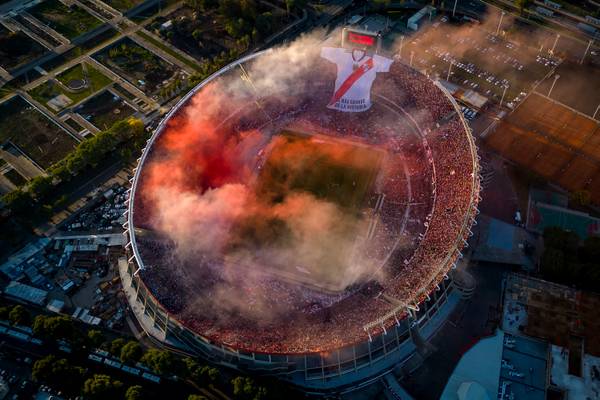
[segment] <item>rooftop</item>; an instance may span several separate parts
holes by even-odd
[[[564,347],[569,347],[569,338],[573,336],[583,337],[584,343],[584,351],[595,356],[600,356],[600,339],[597,334],[600,330],[600,296],[591,292],[579,291],[566,286],[518,274],[509,274],[506,279],[504,299],[504,308],[503,327],[506,331],[518,333],[522,332],[530,336],[548,340],[550,343]]]

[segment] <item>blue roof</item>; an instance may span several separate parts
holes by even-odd
[[[456,400],[458,391],[462,383],[469,382],[476,382],[484,388],[488,398],[493,399],[497,398],[498,387],[500,375],[502,350],[503,344],[504,332],[499,329],[494,336],[483,338],[467,351],[462,357],[456,366],[440,398],[442,400]]]
[[[490,223],[489,233],[487,240],[487,245],[491,247],[509,251],[513,249],[513,243],[515,232],[515,226],[496,219],[492,219]]]

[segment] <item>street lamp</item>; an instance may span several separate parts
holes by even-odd
[[[599,104],[596,109],[594,113],[592,118],[595,119],[596,119],[596,116],[600,110],[600,104]]]
[[[585,58],[593,42],[593,39],[589,40],[588,44],[584,53],[580,61],[580,64],[583,64]]]
[[[499,31],[501,26],[502,21],[505,14],[505,11],[503,11],[502,10],[501,15],[497,28],[495,35],[498,36]]]
[[[550,98],[551,92],[552,92],[555,85],[557,81],[560,77],[560,75],[556,74],[555,74],[553,83],[552,84],[548,93],[548,97]]]
[[[551,50],[550,51],[551,54],[554,54],[555,48],[557,44],[560,37],[560,34],[557,34],[555,41]]]
[[[453,60],[451,60],[448,68],[447,77],[446,81],[449,81],[449,78],[451,73],[451,69],[453,65]]]
[[[404,37],[406,36],[402,35],[400,37],[401,41],[400,42],[399,57],[401,60],[402,56],[402,52]]]
[[[509,86],[510,85],[504,85],[503,93],[501,99],[500,103],[500,107],[502,107],[503,101],[505,97],[506,92]]]

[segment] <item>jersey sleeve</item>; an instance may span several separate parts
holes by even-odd
[[[338,62],[339,58],[340,50],[344,50],[343,49],[331,47],[323,47],[321,50],[321,57],[331,62],[336,63]]]
[[[389,72],[390,67],[393,62],[393,59],[391,59],[377,55],[375,55],[374,58],[377,73],[378,72]]]

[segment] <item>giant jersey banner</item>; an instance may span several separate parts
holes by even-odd
[[[368,110],[371,106],[370,94],[372,85],[378,72],[388,72],[393,60],[377,55],[370,55],[364,50],[324,47],[321,51],[321,57],[337,65],[337,75],[335,83],[335,87],[333,95],[327,107],[344,112],[360,112]]]

